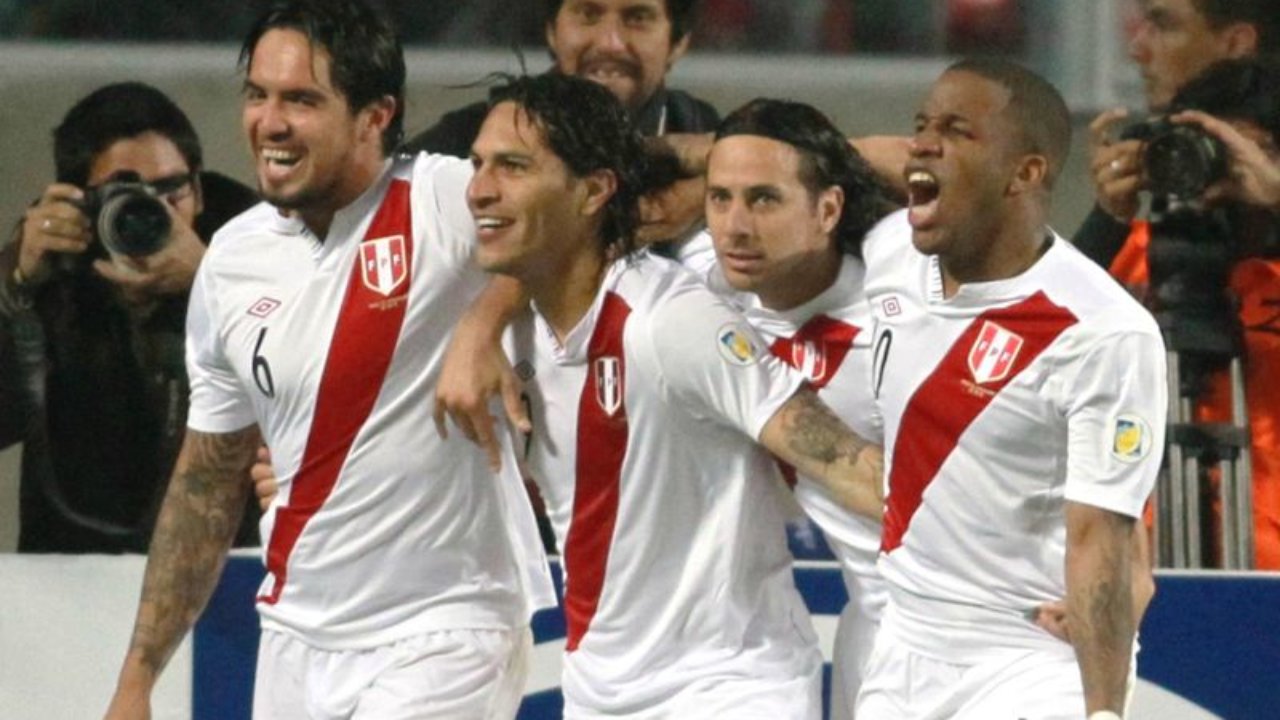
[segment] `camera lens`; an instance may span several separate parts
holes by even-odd
[[[171,227],[171,221],[168,211],[159,199],[143,191],[129,188],[112,195],[103,202],[97,224],[99,237],[110,250],[118,254],[137,257],[149,255],[158,251],[166,243]]]
[[[1149,187],[1158,196],[1174,197],[1188,200],[1199,197],[1207,187],[1225,175],[1227,166],[1225,149],[1220,141],[1197,127],[1188,125],[1175,125],[1167,131],[1152,138],[1146,146],[1143,159]]]

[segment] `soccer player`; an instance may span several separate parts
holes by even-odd
[[[494,105],[474,145],[468,200],[479,231],[478,263],[487,270],[517,278],[529,292],[535,312],[514,327],[514,361],[528,383],[533,424],[530,460],[565,558],[567,637],[563,682],[567,717],[817,718],[821,659],[802,603],[793,585],[776,470],[766,448],[824,484],[842,506],[878,516],[877,450],[847,430],[794,373],[770,355],[751,327],[693,276],[661,257],[629,254],[635,228],[640,150],[620,104],[603,88],[586,80],[552,74],[515,80],[494,92]]]
[[[386,153],[400,138],[405,68],[400,43],[384,20],[358,0],[295,0],[271,6],[252,26],[240,55],[245,69],[243,120],[264,202],[230,222],[218,235],[200,267],[190,301],[187,356],[193,390],[188,431],[153,538],[135,629],[108,718],[148,717],[150,688],[213,590],[248,487],[242,478],[264,438],[272,449],[281,488],[261,524],[268,573],[256,603],[263,622],[253,715],[274,718],[512,718],[521,699],[530,640],[527,624],[531,611],[554,602],[534,522],[511,458],[495,478],[482,451],[463,441],[440,438],[430,427],[430,402],[443,348],[456,320],[488,280],[472,262],[476,231],[463,199],[471,169],[465,161],[434,156],[389,160]]]
[[[755,100],[730,114],[720,125],[708,162],[707,221],[719,264],[710,277],[711,288],[732,290],[751,324],[764,338],[774,356],[800,370],[823,401],[863,437],[878,441],[882,433],[870,386],[870,311],[863,294],[864,267],[861,258],[862,237],[892,208],[873,173],[826,117],[809,105],[773,100]],[[793,474],[796,500],[822,531],[840,563],[849,599],[841,614],[834,647],[831,718],[852,718],[852,705],[861,682],[861,669],[870,653],[886,593],[875,567],[879,546],[880,522],[847,512],[817,481]]]
[[[911,208],[880,225],[866,240],[867,296],[876,321],[872,385],[883,417],[889,481],[880,566],[891,592],[857,704],[859,720],[938,717],[1117,718],[1123,711],[1132,664],[1135,618],[1130,580],[1133,527],[1157,475],[1165,423],[1166,383],[1163,345],[1153,319],[1098,268],[1046,227],[1051,190],[1069,146],[1069,112],[1055,89],[1036,75],[1007,62],[968,60],[953,65],[935,83],[917,116],[911,160],[905,170]],[[1030,609],[1065,595],[1070,643],[1062,642],[1035,626]]]

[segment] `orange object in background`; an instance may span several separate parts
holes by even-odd
[[[1280,261],[1250,258],[1238,262],[1231,272],[1227,287],[1238,300],[1245,341],[1244,376],[1251,444],[1255,563],[1257,569],[1280,570]],[[1140,299],[1145,295],[1149,280],[1146,259],[1150,236],[1149,222],[1135,221],[1125,244],[1110,266],[1108,271]],[[1197,401],[1195,414],[1197,422],[1231,422],[1231,392],[1229,374],[1223,369],[1208,376],[1205,391]],[[1220,511],[1215,502],[1215,522],[1220,521]]]

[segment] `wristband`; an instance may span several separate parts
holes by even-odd
[[[1115,712],[1110,710],[1101,710],[1093,713],[1088,716],[1088,720],[1122,720],[1121,716]]]

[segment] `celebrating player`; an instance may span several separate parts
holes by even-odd
[[[242,479],[264,437],[272,449],[281,489],[263,518],[267,575],[256,603],[263,622],[254,703],[256,718],[513,718],[523,692],[531,610],[554,602],[534,523],[512,458],[494,478],[481,451],[464,441],[443,439],[430,429],[429,402],[445,344],[458,316],[487,280],[471,262],[476,232],[463,200],[470,169],[465,161],[434,156],[387,160],[400,135],[405,71],[400,44],[385,21],[358,0],[296,0],[272,6],[253,26],[243,47],[245,126],[264,202],[220,230],[198,273],[190,304],[187,353],[193,392],[188,430],[153,539],[134,633],[108,718],[148,717],[150,688],[214,588],[248,487]]]
[[[953,65],[936,81],[917,117],[911,159],[904,174],[910,189],[911,209],[878,226],[866,242],[867,296],[875,319],[873,385],[884,421],[889,486],[880,567],[891,593],[856,707],[860,720],[938,717],[1116,718],[1123,712],[1136,626],[1130,579],[1133,529],[1158,471],[1165,424],[1166,386],[1163,344],[1153,319],[1106,275],[1046,227],[1051,189],[1067,151],[1070,124],[1066,106],[1051,84],[1008,62],[970,60]],[[1031,609],[1066,595],[1070,645],[1036,627]]]
[[[879,441],[881,430],[870,388],[870,313],[863,294],[864,267],[860,258],[862,238],[891,208],[872,171],[828,119],[807,104],[758,99],[735,111],[719,127],[708,164],[707,220],[719,263],[709,279],[712,289],[733,289],[750,323],[764,337],[774,355],[803,373],[810,386],[861,436]],[[850,600],[841,613],[834,646],[831,718],[849,718],[885,599],[883,583],[875,569],[880,533],[879,520],[850,514],[820,484],[801,474],[794,489],[797,501],[822,530],[840,564]]]
[[[563,682],[567,716],[817,718],[820,656],[792,580],[773,460],[754,440],[822,483],[842,505],[878,516],[876,450],[847,430],[794,373],[772,357],[748,324],[692,276],[660,257],[628,254],[636,222],[639,146],[616,99],[594,83],[557,74],[515,80],[493,93],[494,105],[473,147],[474,176],[467,195],[479,232],[478,262],[488,270],[517,278],[529,292],[536,312],[516,325],[514,360],[528,382],[533,423],[530,464],[539,481],[565,560],[568,633]]]

